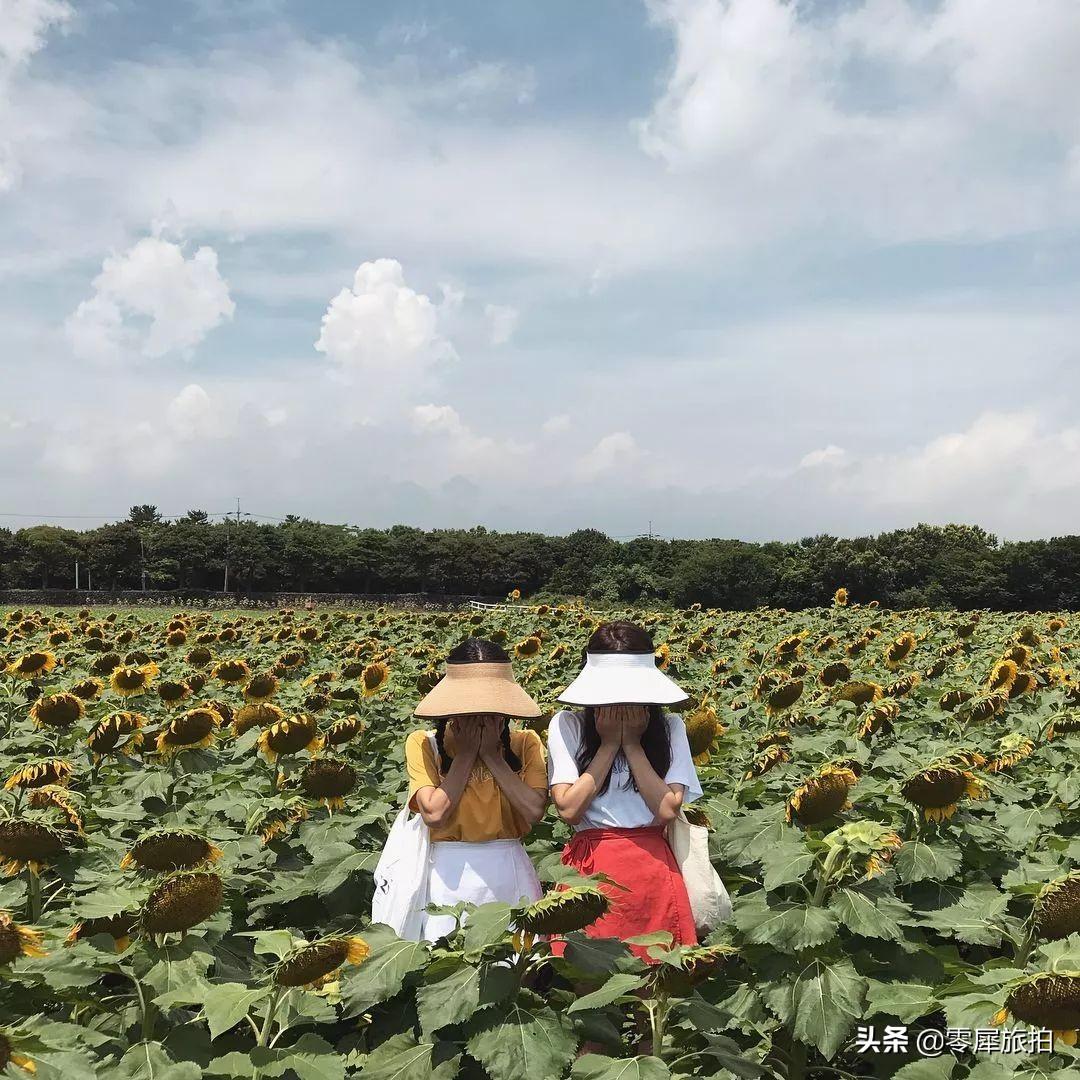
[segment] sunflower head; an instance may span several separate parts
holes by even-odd
[[[222,852],[204,836],[191,830],[170,828],[160,828],[147,831],[134,843],[121,862],[121,869],[133,867],[145,872],[164,873],[182,869],[188,869],[216,862],[221,858]]]
[[[960,706],[971,700],[974,696],[973,692],[962,689],[955,689],[947,691],[940,696],[938,704],[940,708],[945,711],[952,712]]]
[[[173,680],[167,680],[157,684],[157,691],[160,699],[167,708],[173,708],[192,695],[192,689],[187,683]]]
[[[802,678],[792,678],[782,682],[770,691],[766,699],[766,711],[768,716],[772,717],[789,708],[802,696],[804,684]]]
[[[809,826],[815,825],[832,817],[849,806],[848,795],[858,778],[852,769],[839,765],[827,764],[793,791],[786,801],[785,814],[788,823]]]
[[[259,751],[269,763],[274,763],[281,755],[293,755],[305,750],[313,754],[319,750],[321,743],[315,718],[307,714],[301,714],[280,720],[262,731],[257,743]]]
[[[516,644],[514,650],[516,658],[523,659],[530,658],[538,655],[541,648],[541,640],[539,636],[532,635],[523,639]]]
[[[8,965],[22,956],[37,958],[45,956],[47,951],[42,947],[42,937],[41,932],[19,925],[8,912],[0,911],[0,966]]]
[[[339,808],[343,806],[345,797],[355,789],[357,782],[357,775],[355,769],[345,761],[336,758],[322,757],[308,763],[300,774],[300,786],[307,797],[317,800],[329,808]]]
[[[233,714],[232,722],[234,731],[237,737],[253,727],[265,728],[284,719],[285,712],[276,705],[260,702],[244,705]]]
[[[835,592],[833,598],[833,602],[836,607],[845,607],[849,602],[849,595],[848,590],[844,587],[840,587]]]
[[[202,668],[208,666],[214,656],[206,645],[197,645],[187,653],[185,658],[188,664],[196,668]]]
[[[913,691],[920,681],[920,676],[918,672],[911,672],[897,679],[884,688],[884,696],[895,699],[906,697]]]
[[[371,948],[363,938],[356,936],[344,937],[330,937],[299,947],[280,961],[273,970],[272,978],[277,985],[283,987],[309,987],[320,983],[347,963],[356,965],[361,964],[370,956]]]
[[[881,699],[883,695],[883,687],[877,683],[866,681],[849,681],[841,685],[834,693],[834,699],[838,701],[847,701],[859,707]]]
[[[74,770],[70,762],[57,758],[50,758],[27,763],[15,770],[7,779],[4,785],[4,790],[28,790],[48,786],[66,786],[70,781]]]
[[[383,688],[389,680],[390,674],[388,666],[383,661],[374,661],[366,666],[361,676],[361,680],[364,696],[371,696]]]
[[[962,798],[981,799],[986,797],[986,786],[968,769],[943,759],[910,775],[901,786],[901,793],[906,800],[921,809],[926,820],[943,821],[952,817]]]
[[[281,804],[258,810],[247,821],[247,833],[260,836],[264,845],[279,837],[295,825],[307,819],[309,815],[309,809],[303,798],[295,797],[286,800]]]
[[[715,709],[706,698],[699,707],[687,715],[685,723],[691,753],[695,760],[707,760],[710,749],[717,736],[723,731]]]
[[[39,697],[31,708],[30,715],[35,726],[61,731],[69,730],[84,714],[85,707],[82,699],[70,692]]]
[[[994,664],[986,681],[987,689],[992,692],[999,691],[1007,694],[1018,673],[1019,668],[1015,660],[1006,657]]]
[[[215,732],[222,722],[220,715],[212,709],[202,705],[175,717],[159,732],[156,746],[158,753],[167,758],[182,750],[210,747],[215,741]]]
[[[255,703],[269,701],[277,692],[279,685],[279,679],[271,672],[262,672],[253,676],[245,687],[243,693],[246,701]]]
[[[87,740],[87,744],[92,753],[98,758],[115,750],[125,754],[139,748],[144,740],[141,731],[147,721],[143,715],[132,712],[117,712],[97,722],[93,727]]]
[[[33,651],[25,654],[7,665],[7,673],[18,678],[29,679],[37,678],[54,670],[57,664],[57,657],[49,651]]]
[[[87,678],[77,683],[71,687],[69,692],[84,701],[91,701],[96,699],[100,694],[104,688],[104,684],[99,680],[95,678]]]
[[[995,773],[1009,769],[1028,756],[1034,751],[1034,744],[1031,739],[1019,733],[1010,733],[999,740],[998,747],[995,753],[987,760],[986,767],[987,771]]]
[[[156,934],[183,932],[210,918],[221,908],[224,897],[223,881],[217,874],[203,870],[181,870],[168,875],[152,891],[141,910],[140,921],[143,931]]]
[[[4,872],[12,877],[26,867],[34,874],[38,874],[42,868],[52,864],[69,846],[71,838],[67,831],[55,827],[40,818],[27,815],[0,820],[0,856]]]
[[[144,693],[148,688],[157,672],[157,666],[151,663],[138,666],[128,665],[117,667],[110,676],[110,686],[115,693],[121,696],[134,696]]]
[[[238,684],[248,679],[250,675],[250,670],[246,660],[239,658],[232,658],[220,662],[212,669],[211,676],[228,685]]]
[[[87,940],[99,935],[110,935],[113,939],[116,953],[125,951],[137,929],[140,914],[131,912],[110,916],[83,920],[71,928],[65,943],[69,945],[81,940]]]
[[[583,929],[591,925],[608,912],[610,905],[609,897],[596,886],[585,884],[551,891],[520,911],[515,921],[521,930],[534,935],[560,935]]]
[[[900,635],[885,648],[885,662],[890,671],[895,671],[908,656],[916,645],[916,636],[908,631]]]
[[[361,734],[364,729],[364,723],[358,715],[353,714],[342,718],[336,721],[326,730],[325,739],[327,746],[336,747],[350,742]]]
[[[1059,972],[1042,972],[1025,978],[1014,985],[1007,998],[1005,1008],[994,1020],[1002,1022],[1009,1012],[1020,1021],[1036,1027],[1053,1031],[1055,1038],[1070,1046],[1075,1044],[1080,1026],[1080,972],[1063,971]]]
[[[869,740],[872,736],[888,734],[892,732],[894,724],[899,715],[899,704],[895,701],[890,700],[881,702],[865,710],[861,717],[856,732],[856,737],[864,741]]]
[[[745,775],[744,779],[753,779],[762,776],[778,765],[790,760],[791,755],[788,749],[783,744],[774,744],[766,748],[764,752],[753,759]]]
[[[818,674],[818,680],[821,686],[830,688],[849,679],[851,672],[851,667],[844,661],[835,661],[824,666]]]
[[[8,1069],[9,1064],[14,1066],[29,1074],[36,1074],[36,1066],[30,1057],[20,1052],[12,1034],[0,1028],[0,1074],[11,1075]]]
[[[884,873],[893,854],[903,843],[901,837],[888,826],[867,819],[846,824],[830,833],[823,840],[830,849],[841,848],[846,873],[855,873],[868,879]]]

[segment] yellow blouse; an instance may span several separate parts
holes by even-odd
[[[445,826],[430,831],[432,841],[449,841],[480,842],[499,839],[521,839],[531,828],[514,809],[483,762],[478,758],[457,807]],[[405,745],[405,758],[410,784],[409,789],[410,809],[417,812],[416,793],[423,787],[438,787],[441,782],[439,764],[427,731],[420,730],[409,733]],[[531,730],[512,731],[510,735],[511,748],[523,764],[519,776],[526,785],[547,795],[547,771],[543,745],[537,733]],[[452,756],[452,745],[448,747]]]

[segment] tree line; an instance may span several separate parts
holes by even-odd
[[[518,588],[524,596],[583,596],[595,601],[698,603],[729,609],[781,606],[791,609],[829,604],[837,587],[846,586],[853,602],[876,599],[884,606],[1053,610],[1080,609],[1080,536],[1005,543],[977,525],[921,525],[865,537],[812,536],[795,542],[754,543],[728,539],[678,540],[645,537],[619,542],[594,529],[581,529],[564,536],[490,531],[484,528],[425,530],[400,525],[385,529],[331,525],[292,516],[277,524],[233,520],[213,521],[200,510],[166,521],[152,505],[134,506],[127,520],[79,531],[48,525],[0,531],[0,588],[70,588],[79,562],[81,589],[222,590],[227,580],[228,592],[415,593],[503,596]]]

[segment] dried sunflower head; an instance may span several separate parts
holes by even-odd
[[[833,816],[849,806],[848,795],[858,779],[854,771],[847,767],[828,763],[816,774],[808,778],[790,794],[786,803],[785,814],[788,823],[806,826],[815,825]]]
[[[356,965],[361,964],[370,956],[371,948],[363,938],[356,936],[343,937],[329,937],[300,947],[284,958],[273,969],[272,979],[278,986],[287,987],[313,986],[330,976],[347,963]]]
[[[311,715],[301,714],[280,721],[263,730],[257,744],[259,751],[269,763],[275,763],[280,756],[296,754],[306,750],[312,754],[317,753],[322,745],[315,718]]]
[[[124,856],[121,862],[121,869],[135,867],[143,871],[162,873],[214,863],[222,857],[222,851],[200,834],[191,830],[171,828],[156,828],[144,833]]]
[[[100,720],[92,728],[86,742],[96,760],[115,750],[127,754],[140,747],[143,741],[142,730],[147,721],[145,716],[132,712],[118,712]]]
[[[902,784],[901,793],[907,801],[922,809],[924,819],[934,821],[944,821],[952,817],[962,798],[981,799],[986,797],[985,785],[970,770],[943,759],[910,775]]]
[[[0,966],[7,965],[22,956],[37,958],[45,956],[47,951],[42,947],[42,935],[39,931],[20,925],[8,912],[0,911]]]
[[[329,809],[338,809],[344,806],[345,797],[355,789],[357,782],[357,775],[355,769],[345,761],[335,758],[323,757],[308,763],[300,774],[300,786],[305,795],[320,802]]]
[[[26,790],[49,786],[64,786],[69,783],[73,773],[73,766],[67,761],[57,758],[50,758],[28,763],[15,770],[8,778],[3,786],[5,790],[21,789]]]
[[[84,715],[85,707],[83,700],[74,694],[67,692],[39,697],[31,708],[30,715],[35,726],[60,731],[65,731],[70,728]]]
[[[183,750],[210,747],[216,740],[215,732],[222,721],[220,715],[212,709],[203,706],[191,709],[173,719],[159,733],[156,746],[157,750],[162,756],[167,758]]]
[[[516,925],[524,932],[536,935],[561,935],[586,928],[608,913],[610,905],[609,897],[596,886],[585,884],[557,889],[546,894],[535,902],[520,910],[515,919]]]
[[[223,881],[217,874],[201,870],[181,870],[169,875],[158,884],[147,899],[140,914],[140,922],[144,932],[157,934],[183,932],[210,918],[221,908],[224,897]]]
[[[1002,1023],[1010,1013],[1019,1020],[1032,1026],[1053,1031],[1054,1038],[1070,1046],[1075,1045],[1080,1027],[1080,972],[1063,971],[1059,972],[1042,972],[1025,978],[1014,985],[1007,998],[1005,1008],[994,1017],[994,1023]]]

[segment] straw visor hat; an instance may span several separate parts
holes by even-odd
[[[414,715],[423,718],[439,718],[490,713],[523,719],[540,717],[543,712],[535,701],[515,681],[510,663],[486,662],[466,662],[462,663],[447,663],[445,675],[416,707]]]
[[[577,677],[557,699],[562,702],[582,706],[621,704],[646,704],[673,705],[687,700],[688,696],[676,683],[656,666],[655,654],[650,653],[587,653],[585,666]]]

